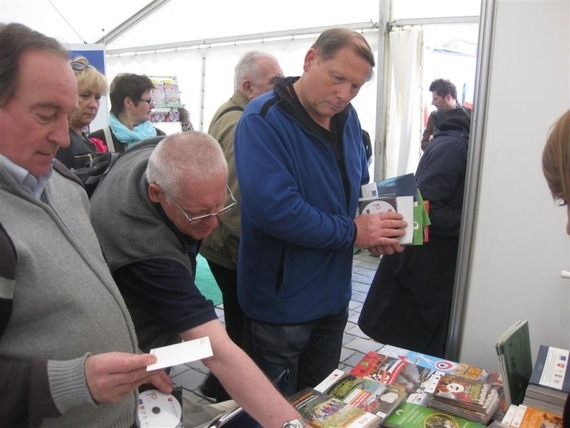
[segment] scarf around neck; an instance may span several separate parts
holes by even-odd
[[[114,114],[110,114],[109,126],[118,140],[127,145],[128,148],[147,138],[155,137],[157,134],[155,129],[150,121],[148,120],[138,125],[132,130],[128,129]]]

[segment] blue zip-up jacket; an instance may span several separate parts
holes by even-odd
[[[241,236],[238,263],[238,292],[240,304],[246,315],[256,321],[279,324],[300,324],[338,313],[348,306],[351,295],[351,282],[353,247],[357,229],[354,222],[361,185],[368,182],[369,177],[360,124],[354,108],[350,105],[334,118],[337,127],[338,144],[342,144],[343,159],[337,162],[331,143],[326,139],[328,131],[316,124],[300,105],[292,88],[293,78],[286,78],[279,81],[274,90],[255,99],[248,104],[237,127],[235,141],[235,157],[237,174],[242,197],[241,208]],[[346,170],[341,175],[340,164]]]

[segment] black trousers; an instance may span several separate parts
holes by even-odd
[[[229,337],[241,348],[243,348],[244,324],[244,314],[239,305],[237,294],[237,271],[229,269],[209,261],[208,262],[210,269],[222,293],[224,311],[225,327]],[[215,384],[217,390],[215,399],[219,402],[230,399],[230,397],[211,372],[206,381],[211,385]]]
[[[244,314],[239,305],[237,291],[237,271],[229,269],[208,261],[210,269],[222,293],[224,310],[225,326],[227,332],[230,338],[241,348],[243,343]]]

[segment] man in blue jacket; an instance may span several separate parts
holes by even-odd
[[[271,378],[288,368],[289,375],[285,393],[290,394],[307,386],[314,386],[338,367],[351,294],[351,278],[353,246],[365,247],[378,254],[403,250],[398,241],[406,224],[397,212],[355,217],[361,184],[369,182],[368,169],[358,117],[350,102],[372,75],[374,57],[367,42],[359,33],[339,28],[324,31],[305,56],[303,76],[282,78],[272,91],[253,100],[246,108],[236,130],[235,149],[236,168],[242,198],[241,215],[242,226],[238,264],[238,293],[240,304],[247,317],[244,346]]]

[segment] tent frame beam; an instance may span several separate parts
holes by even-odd
[[[153,1],[130,17],[122,23],[98,40],[94,43],[101,44],[106,44],[110,43],[116,39],[157,10],[161,7],[167,4],[170,0],[153,0]]]
[[[322,33],[325,30],[331,28],[331,26],[322,26],[318,27],[314,27],[279,31],[232,36],[168,43],[127,48],[107,49],[106,56],[114,56],[152,53],[194,48],[211,47],[215,45],[223,45],[245,43],[249,43],[274,39],[284,39],[300,37],[307,37]],[[379,24],[372,21],[340,25],[341,27],[351,29],[357,31],[376,31]]]

